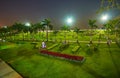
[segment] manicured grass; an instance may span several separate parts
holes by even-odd
[[[73,54],[72,51],[73,48],[79,44],[75,43],[68,43],[70,44],[68,48],[64,49],[63,51],[59,51],[59,45],[54,48],[53,47],[50,51],[60,52],[63,53],[77,55],[83,56],[87,59],[86,60],[83,64],[72,62],[62,59],[51,57],[46,56],[39,54],[39,50],[33,47],[35,46],[29,42],[25,42],[24,44],[4,43],[4,46],[11,46],[13,47],[2,49],[0,51],[0,58],[7,62],[8,63],[18,72],[25,78],[119,78],[118,75],[119,77],[120,67],[119,69],[120,63],[119,59],[120,55],[120,48],[118,48],[116,44],[111,44],[110,48],[108,48],[107,44],[103,43],[99,45],[98,51],[93,51],[93,49],[94,45],[97,45],[97,44],[93,44],[93,46],[90,47],[89,46],[88,48],[86,43],[80,43],[80,48],[77,52]],[[49,47],[56,43],[54,42],[46,42],[47,47]],[[38,43],[41,44],[41,42]]]

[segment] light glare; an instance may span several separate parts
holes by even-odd
[[[102,20],[107,20],[108,19],[108,15],[103,15],[102,18]]]
[[[30,26],[30,23],[26,23],[25,26]]]
[[[70,18],[68,18],[67,22],[70,23],[72,23],[74,21]]]

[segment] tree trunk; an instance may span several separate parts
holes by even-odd
[[[92,44],[92,29],[91,27],[90,39],[90,44]]]
[[[64,35],[65,41],[66,44],[66,30],[65,33],[65,37]]]
[[[41,30],[39,28],[39,39],[40,37]]]
[[[24,40],[24,31],[22,35],[23,37],[23,42]]]
[[[46,37],[48,43],[48,25],[46,28]]]

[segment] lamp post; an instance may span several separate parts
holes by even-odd
[[[25,25],[27,27],[25,27],[27,30],[27,38],[29,33],[30,33],[30,29],[31,25],[29,22],[26,22]]]
[[[69,30],[73,22],[73,18],[71,17],[70,17],[66,19],[66,24],[67,28],[66,26],[67,30]],[[65,34],[65,43],[66,41],[66,32]]]

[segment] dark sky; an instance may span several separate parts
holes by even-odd
[[[84,26],[86,22],[87,22],[89,18],[93,18],[97,9],[98,10],[99,6],[100,8],[100,0],[0,0],[0,26],[7,25],[11,25],[16,21],[24,23],[26,22],[30,22],[35,23],[40,21],[45,18],[49,18],[54,26],[61,26],[66,23],[64,22],[66,18],[66,17],[71,16],[73,17],[75,21],[73,25],[79,26],[82,25]]]

